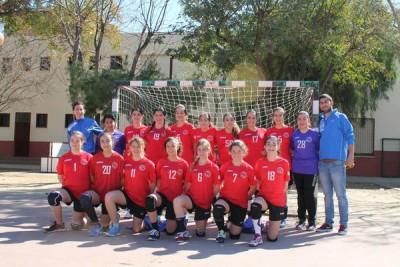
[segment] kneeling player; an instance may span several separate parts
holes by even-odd
[[[258,184],[259,192],[250,207],[250,215],[253,220],[253,224],[255,231],[254,239],[249,242],[249,246],[255,247],[263,243],[261,232],[260,219],[263,213],[269,208],[269,223],[267,229],[267,240],[272,242],[277,241],[280,228],[280,221],[285,214],[286,198],[287,187],[290,176],[290,172],[289,163],[284,159],[278,156],[279,146],[280,145],[279,140],[276,136],[270,136],[266,139],[265,148],[266,157],[260,159],[256,162],[255,171]]]
[[[141,231],[144,217],[146,212],[145,207],[145,198],[154,190],[156,181],[155,165],[148,159],[144,155],[145,144],[143,139],[139,137],[133,137],[129,142],[128,148],[130,157],[125,157],[123,187],[123,191],[119,190],[112,191],[106,194],[105,199],[105,204],[111,220],[111,225],[106,235],[111,236],[120,235],[119,216],[117,212],[118,206],[125,207],[133,214],[133,225],[132,229],[135,234]]]
[[[63,155],[59,160],[57,166],[58,179],[62,186],[61,189],[49,193],[48,197],[48,201],[55,220],[53,224],[44,231],[48,232],[63,231],[65,227],[62,216],[62,210],[60,204],[62,201],[69,206],[72,202],[74,210],[72,216],[72,222],[71,226],[73,230],[78,230],[82,229],[83,225],[84,210],[81,206],[79,200],[80,195],[89,189],[90,182],[89,173],[89,166],[92,155],[82,150],[82,148],[84,141],[84,135],[80,132],[76,131],[71,134],[69,142],[70,146],[70,151]]]
[[[113,144],[113,139],[111,133],[104,133],[100,138],[100,146],[102,151],[97,153],[92,159],[90,164],[91,180],[91,190],[84,192],[80,197],[80,203],[82,207],[86,212],[91,221],[91,226],[89,230],[89,236],[97,236],[101,234],[103,228],[107,228],[109,224],[109,217],[104,202],[104,200],[106,193],[120,188],[121,184],[123,165],[123,159],[121,155],[112,150]],[[102,215],[100,224],[94,207],[101,205],[101,211]]]
[[[149,195],[146,199],[146,207],[152,227],[148,235],[148,240],[152,241],[160,239],[160,233],[157,221],[157,212],[160,214],[166,207],[166,214],[165,216],[167,220],[166,230],[167,234],[174,234],[177,226],[176,222],[176,218],[173,207],[173,200],[183,192],[183,184],[188,168],[188,163],[177,155],[181,152],[181,143],[176,137],[168,137],[164,144],[164,147],[166,151],[167,157],[162,159],[158,162],[156,167],[157,179],[157,188],[155,193]]]
[[[218,228],[218,234],[215,240],[219,243],[223,243],[225,241],[227,228],[224,224],[224,216],[227,212],[229,215],[229,220],[230,224],[229,231],[231,239],[239,239],[242,228],[243,222],[246,216],[248,203],[248,199],[254,194],[256,181],[255,181],[253,168],[243,160],[247,153],[247,148],[243,141],[239,140],[235,140],[230,145],[229,149],[232,159],[221,167],[220,172],[222,183],[222,187],[219,198],[215,203],[213,207],[213,216]]]
[[[208,159],[209,154],[211,151],[211,146],[207,139],[200,139],[196,145],[196,150],[197,156],[188,173],[186,179],[184,190],[187,193],[176,197],[173,201],[177,224],[177,231],[176,242],[183,242],[190,238],[190,234],[185,225],[185,214],[187,211],[195,213],[194,219],[196,224],[196,235],[204,238],[207,224],[207,221],[210,216],[213,198],[218,194],[220,185],[219,172],[218,166]]]

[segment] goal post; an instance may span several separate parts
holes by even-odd
[[[113,90],[112,111],[117,120],[118,129],[123,130],[130,122],[130,113],[133,107],[139,107],[143,109],[145,114],[145,124],[150,124],[152,120],[152,110],[159,106],[163,106],[167,112],[167,120],[170,125],[176,120],[174,114],[176,105],[183,104],[187,108],[190,122],[197,124],[198,115],[204,112],[208,112],[217,127],[222,127],[222,118],[225,113],[232,113],[241,128],[245,126],[246,112],[251,109],[255,110],[258,115],[257,126],[267,128],[272,125],[272,110],[279,106],[284,108],[286,112],[285,121],[289,126],[295,126],[297,113],[302,110],[309,112],[312,118],[314,128],[318,123],[319,105],[318,101],[319,93],[319,81],[256,81],[196,80],[161,80],[159,81],[117,81]]]

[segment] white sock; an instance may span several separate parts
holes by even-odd
[[[254,220],[256,219],[252,219],[253,223],[254,231],[255,229],[255,234],[261,235],[261,232],[260,219]]]

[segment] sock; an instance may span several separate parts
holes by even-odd
[[[261,230],[260,219],[252,219],[253,223],[253,227],[254,227],[255,234],[261,235]]]

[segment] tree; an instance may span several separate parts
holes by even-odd
[[[264,1],[244,0],[231,1],[227,0],[214,0],[196,1],[182,0],[186,24],[178,30],[184,34],[182,47],[173,52],[178,57],[202,65],[215,67],[221,76],[225,78],[240,65],[254,66],[259,79],[276,80],[320,80],[321,91],[331,93],[344,111],[353,115],[364,115],[367,110],[374,110],[378,99],[385,96],[385,92],[390,88],[395,78],[393,46],[384,41],[392,35],[393,29],[387,8],[380,1],[360,0],[330,0],[326,1],[308,0],[287,0],[283,1],[273,0]]]

